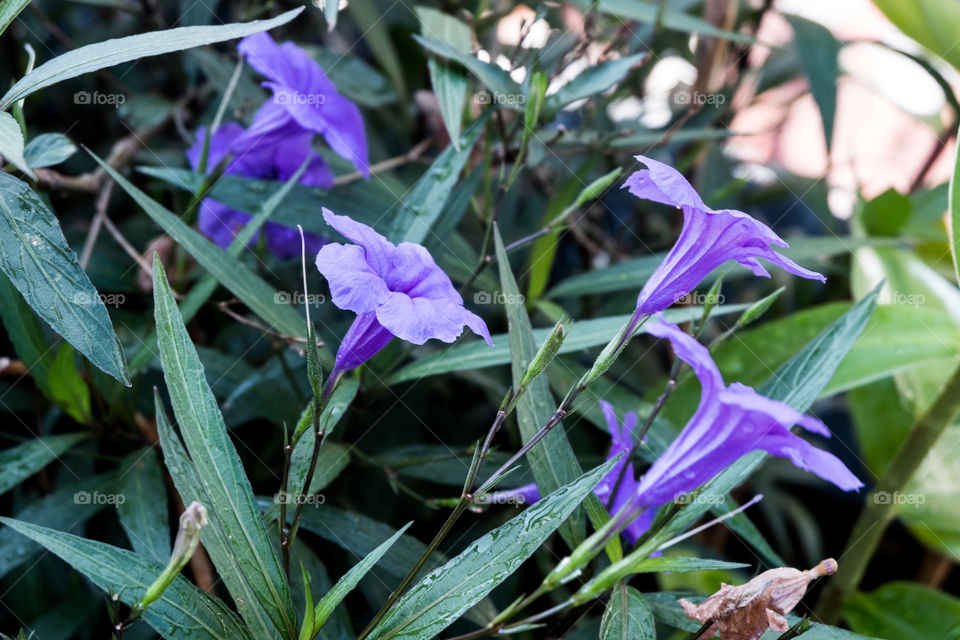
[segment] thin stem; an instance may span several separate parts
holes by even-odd
[[[905,441],[876,484],[875,490],[858,519],[849,537],[842,557],[844,567],[826,587],[819,603],[819,617],[827,624],[836,624],[841,615],[842,608],[846,600],[858,586],[887,526],[895,517],[895,501],[888,498],[903,490],[936,442],[960,410],[960,366],[952,374],[927,412],[914,424]],[[888,499],[879,499],[881,495]]]

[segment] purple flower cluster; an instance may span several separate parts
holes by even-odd
[[[367,146],[362,117],[356,105],[339,94],[320,66],[301,49],[289,42],[278,45],[265,32],[245,37],[237,47],[252,67],[269,79],[262,84],[274,94],[257,111],[250,127],[246,129],[235,123],[227,123],[217,129],[210,139],[207,168],[215,167],[227,154],[233,156],[225,170],[226,174],[253,178],[286,181],[305,162],[309,163],[299,183],[327,189],[333,185],[333,175],[323,158],[312,149],[314,136],[320,134],[332,150],[352,162],[359,172],[368,177]],[[225,248],[251,216],[208,198],[202,203],[199,215],[199,229],[218,245]],[[278,257],[287,258],[300,254],[300,238],[297,230],[269,221],[264,228],[267,248]],[[191,167],[198,170],[207,129],[202,128],[197,131],[197,141],[186,153]],[[308,250],[314,253],[326,242],[322,237],[307,234]]]
[[[649,527],[656,508],[700,487],[748,452],[759,450],[790,460],[796,467],[812,472],[845,491],[858,489],[864,485],[835,455],[818,448],[790,431],[794,425],[827,438],[831,433],[820,420],[801,414],[783,403],[758,394],[751,388],[738,382],[726,385],[707,348],[658,314],[697,287],[706,275],[730,259],[750,268],[755,275],[770,277],[757,258],[762,258],[797,276],[824,281],[825,277],[802,267],[770,248],[788,246],[771,229],[742,211],[710,209],[680,173],[664,164],[640,155],[636,157],[648,167],[631,175],[623,186],[636,196],[682,209],[684,221],[679,239],[640,292],[628,334],[642,317],[657,314],[657,321],[645,326],[649,334],[669,340],[677,356],[691,366],[703,389],[697,411],[676,438],[641,477],[637,478],[628,459],[621,460],[594,490],[625,527],[622,534],[631,544]],[[632,448],[637,415],[628,412],[621,426],[617,421],[612,405],[601,402],[612,440],[608,459]],[[503,502],[515,495],[532,501],[540,498],[535,484],[492,495],[489,502]],[[615,498],[609,500],[619,478]]]

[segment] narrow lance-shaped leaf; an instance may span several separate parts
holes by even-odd
[[[270,20],[254,21],[249,23],[177,28],[114,39],[74,49],[41,65],[22,78],[0,100],[0,111],[8,109],[12,104],[36,91],[73,77],[133,60],[237,38],[274,28],[290,21],[302,11],[302,7],[282,14]]]
[[[438,156],[431,166],[413,188],[408,197],[404,200],[392,221],[389,236],[391,240],[397,243],[406,241],[421,244],[426,240],[432,227],[436,222],[471,152],[473,145],[482,131],[490,113],[477,119],[460,139],[458,148],[452,144]]]
[[[958,283],[960,283],[960,147],[958,147],[949,185],[949,214],[947,218],[948,223],[949,243],[954,266],[955,275]]]
[[[96,366],[126,385],[130,384],[122,350],[102,300],[79,263],[76,255],[66,242],[55,216],[37,194],[24,183],[10,175],[0,172],[0,268],[38,315]]]
[[[150,585],[163,569],[163,564],[146,560],[130,551],[99,542],[8,518],[0,518],[1,522],[38,543],[62,559],[105,591],[116,594],[122,602],[130,606],[138,603]],[[199,589],[179,574],[171,583],[160,598],[146,609],[142,619],[165,638],[188,637],[198,640],[254,640],[236,615],[225,606],[223,602]]]
[[[0,4],[0,36],[4,32],[6,28],[29,3],[31,0],[8,0]]]
[[[337,606],[349,592],[353,590],[359,582],[410,526],[412,522],[404,526],[375,549],[339,579],[335,585],[323,596],[314,609],[313,629],[315,631],[322,627]]]
[[[201,541],[228,592],[233,598],[240,615],[258,640],[278,640],[280,636],[264,609],[242,568],[216,513],[208,509],[209,525],[201,529]],[[196,470],[183,445],[166,416],[159,394],[155,389],[154,395],[157,430],[166,466],[184,505],[196,501],[206,504],[211,503],[198,478]]]
[[[509,327],[509,345],[512,358],[511,367],[514,386],[518,385],[538,349],[529,319],[498,230],[494,229],[496,252]],[[534,447],[526,455],[541,495],[550,493],[567,484],[580,475],[581,470],[563,428],[554,428]],[[556,404],[550,391],[546,377],[539,376],[530,383],[526,391],[517,402],[516,413],[521,437],[524,442],[530,441],[554,414]],[[585,524],[582,512],[576,512],[571,521],[561,526],[560,533],[571,548],[575,548],[584,538]]]
[[[125,498],[123,502],[117,504],[117,515],[134,551],[146,559],[165,564],[171,553],[170,534],[168,523],[168,505],[162,470],[153,448],[142,448],[130,453],[121,464],[121,487],[120,492]]]
[[[619,582],[613,589],[602,618],[599,636],[601,640],[656,640],[656,634],[654,618],[649,606],[639,592],[624,582]]]
[[[269,539],[249,482],[245,474],[239,457],[229,437],[214,396],[207,383],[200,360],[186,330],[170,289],[162,263],[155,253],[153,268],[155,311],[159,346],[166,384],[185,444],[194,464],[196,475],[209,501],[205,506],[216,516],[236,556],[240,569],[278,630],[289,637],[295,635],[296,616],[291,596],[277,555]]]
[[[787,17],[794,31],[794,44],[797,51],[797,58],[809,81],[810,89],[820,111],[828,152],[831,146],[837,99],[837,78],[839,74],[839,64],[838,60],[841,44],[826,27],[801,17],[788,15]]]
[[[444,565],[428,574],[392,607],[370,635],[371,640],[407,639],[416,640],[433,637],[448,626],[513,573],[574,510],[618,461],[617,456],[542,499],[503,525],[471,543],[467,549]]]
[[[8,113],[0,111],[0,155],[22,172],[31,178],[35,178],[24,156],[24,142],[23,133],[15,118]]]
[[[0,494],[4,493],[43,468],[77,443],[90,435],[85,433],[39,437],[0,452]]]

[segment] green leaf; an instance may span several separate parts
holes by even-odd
[[[27,144],[24,150],[24,157],[29,167],[36,168],[53,166],[65,161],[77,151],[77,147],[66,135],[58,133],[52,133],[38,135]]]
[[[508,334],[497,334],[492,337],[495,346],[491,347],[481,340],[465,342],[422,357],[396,371],[388,380],[391,385],[401,382],[444,373],[489,367],[511,362],[511,354]],[[618,329],[629,320],[629,314],[579,321],[573,325],[558,354],[573,353],[581,350],[606,344]],[[702,308],[693,306],[667,310],[664,314],[670,322],[681,323],[699,319],[702,315]],[[725,305],[715,309],[713,316],[743,311],[748,305]],[[532,341],[540,345],[551,331],[550,327],[532,330]]]
[[[51,398],[48,381],[48,372],[54,357],[52,348],[44,335],[42,327],[35,314],[18,291],[4,274],[0,271],[0,314],[9,339],[19,357],[26,367],[37,386],[46,397]]]
[[[285,335],[301,338],[306,338],[306,320],[287,303],[277,303],[276,290],[246,268],[239,260],[222,250],[186,224],[182,219],[163,207],[140,190],[96,156],[91,154],[106,171],[137,203],[144,211],[224,286],[233,293],[272,328]]]
[[[207,497],[205,505],[216,517],[238,561],[241,571],[277,629],[288,637],[296,634],[296,617],[292,600],[278,557],[269,539],[249,482],[236,451],[229,437],[214,396],[205,379],[201,362],[185,328],[168,283],[163,265],[155,254],[153,268],[155,312],[160,353],[166,384],[187,450],[193,461],[197,477]]]
[[[419,180],[405,199],[392,219],[388,236],[394,242],[410,242],[421,244],[425,241],[436,223],[470,155],[473,145],[482,131],[489,115],[488,114],[477,119],[460,139],[458,148],[453,143],[438,156],[428,170]]]
[[[0,452],[0,494],[4,493],[39,471],[88,435],[84,433],[77,433],[64,435],[39,437],[29,440],[24,443]]]
[[[36,179],[24,156],[24,144],[23,133],[16,119],[8,113],[0,110],[0,155],[22,172],[32,179]]]
[[[303,510],[300,528],[311,532],[339,546],[359,559],[371,553],[382,540],[392,534],[395,528],[358,513],[343,510],[326,504]],[[377,567],[395,577],[398,583],[416,563],[426,550],[426,545],[410,535],[403,535],[378,563]],[[480,626],[487,624],[497,614],[497,609],[489,599],[483,599],[464,616]],[[421,577],[434,568],[447,562],[448,558],[441,552],[434,551],[417,577]],[[461,473],[460,485],[464,478]]]
[[[503,525],[476,540],[463,552],[426,576],[405,594],[373,630],[370,636],[371,640],[388,640],[392,638],[419,639],[433,637],[460,617],[463,613],[511,575],[583,501],[618,460],[614,458],[534,504]]]
[[[450,64],[429,58],[428,65],[431,81],[445,125],[454,146],[458,147],[468,87],[468,79],[461,70],[453,68]],[[445,43],[465,54],[469,54],[472,35],[468,25],[454,17],[432,8],[419,6],[414,9],[421,25],[421,32],[425,35]]]
[[[298,15],[303,9],[297,8],[269,20],[261,20],[244,23],[208,26],[184,27],[135,35],[84,46],[65,53],[41,65],[19,80],[0,100],[0,111],[6,110],[15,102],[41,89],[73,77],[137,59],[243,37],[255,33],[268,30],[286,23]]]
[[[393,545],[413,523],[411,522],[404,526],[370,553],[359,563],[354,566],[340,578],[330,591],[325,594],[317,604],[314,611],[314,629],[317,630],[323,626],[333,611],[350,591],[354,589],[359,582],[366,574]],[[307,636],[312,639],[313,635]]]
[[[413,34],[412,37],[428,51],[445,59],[458,62],[474,75],[488,89],[496,96],[503,96],[503,103],[516,109],[520,108],[519,100],[511,100],[507,98],[520,96],[522,93],[518,84],[512,80],[505,70],[496,65],[484,62],[469,53],[437,39]]]
[[[710,36],[753,45],[757,40],[747,34],[719,29],[710,22],[671,8],[665,8],[660,16],[660,24],[664,29],[706,36]],[[585,0],[577,0],[577,4],[588,5],[601,12],[611,14],[625,20],[633,20],[643,23],[653,25],[658,21],[658,15],[659,3],[646,2],[639,0],[601,0],[589,3]]]
[[[125,497],[124,501],[117,504],[117,513],[121,524],[134,551],[143,558],[165,565],[171,554],[169,517],[163,473],[155,452],[151,447],[136,450],[127,456],[121,464],[123,471],[120,477],[120,493]]]
[[[899,0],[875,0],[874,4],[905,34],[916,41],[936,56],[943,58],[955,68],[960,70],[960,50],[957,49],[954,25],[960,23],[960,6],[951,0],[917,0],[911,3],[905,3]]]
[[[624,582],[620,582],[613,588],[601,621],[599,640],[656,640],[656,632],[654,618],[649,606],[639,592]]]
[[[131,606],[139,602],[149,586],[164,568],[162,564],[145,560],[132,552],[99,542],[4,517],[1,522],[38,543],[62,559],[105,591],[117,594],[122,602]],[[189,637],[201,640],[253,640],[251,636],[238,617],[219,600],[195,586],[179,574],[159,599],[148,607],[142,618],[163,637]]]
[[[925,639],[956,638],[960,632],[960,599],[938,590],[909,582],[889,582],[871,592],[853,594],[844,608],[844,616],[855,632],[892,640],[901,640],[907,638]]]
[[[570,103],[601,93],[622,80],[636,64],[640,62],[647,54],[642,53],[622,58],[611,60],[589,67],[560,88],[557,92],[549,96],[546,101],[546,108],[550,111],[555,111]]]
[[[399,62],[402,58],[398,56],[385,22],[383,7],[370,0],[350,0],[347,5],[347,9],[360,33],[364,34],[363,40],[372,52],[376,59],[393,83],[397,93],[404,101],[406,98],[406,87],[403,74],[403,70]]]
[[[910,198],[894,189],[890,188],[872,199],[864,203],[857,216],[867,233],[872,236],[897,236],[911,216],[912,204]]]
[[[77,422],[81,424],[88,424],[92,419],[90,390],[85,381],[77,370],[74,355],[74,349],[67,343],[63,343],[49,369],[48,378],[52,400]]]
[[[220,523],[218,516],[212,509],[208,509],[209,525],[201,530],[201,542],[228,591],[233,598],[239,613],[258,639],[280,639],[279,635],[261,603],[256,592],[244,570],[241,560],[236,554],[225,529]],[[154,396],[158,434],[164,457],[164,461],[183,503],[187,504],[197,501],[209,506],[210,500],[199,479],[196,469],[166,416],[159,394],[155,389]]]
[[[539,341],[535,339],[530,321],[510,265],[498,228],[494,227],[494,235],[497,261],[509,327],[509,344],[513,385],[518,387],[529,365],[537,354]],[[571,482],[583,473],[562,428],[554,428],[535,446],[526,455],[540,493],[546,495]],[[522,441],[526,444],[552,418],[556,405],[545,376],[534,378],[516,404],[517,420]],[[582,513],[577,510],[569,522],[561,525],[560,532],[571,549],[576,548],[584,539],[585,525]]]
[[[632,573],[658,573],[662,572],[681,573],[700,571],[707,571],[730,570],[750,567],[748,564],[679,556],[660,556],[656,557],[647,557],[632,567]]]
[[[29,4],[30,0],[9,0],[0,4],[0,36],[23,9]]]
[[[111,472],[101,475],[82,479],[75,482],[67,483],[56,491],[38,499],[33,499],[15,513],[16,519],[61,530],[81,528],[89,518],[99,513],[108,503],[104,500],[90,500],[91,495],[114,495],[118,490],[117,473]],[[40,546],[9,528],[2,528],[0,532],[0,578],[7,576],[15,569],[25,563],[42,550]]]
[[[785,15],[794,30],[793,44],[797,52],[797,60],[807,76],[812,94],[818,106],[822,120],[827,150],[831,148],[837,97],[837,79],[839,75],[839,65],[838,58],[842,45],[830,31],[820,24],[794,15]]]
[[[98,293],[79,264],[76,255],[66,242],[55,216],[37,194],[24,183],[5,173],[0,173],[0,267],[35,312],[97,367],[128,386],[130,383],[120,344],[115,334],[107,311]]]
[[[949,185],[949,213],[947,221],[950,251],[953,259],[954,269],[958,283],[960,283],[960,183],[960,148],[958,148],[954,163],[954,168]]]

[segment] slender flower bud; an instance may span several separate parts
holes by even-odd
[[[554,327],[528,366],[526,371],[522,377],[519,386],[521,389],[526,387],[541,373],[557,354],[563,342],[569,333],[569,327],[570,323],[567,318],[562,318]]]
[[[170,560],[160,575],[150,586],[136,609],[142,611],[159,598],[173,580],[190,560],[199,544],[201,529],[208,524],[207,512],[204,506],[198,502],[193,501],[181,516],[179,522],[179,528]]]

